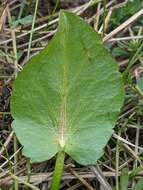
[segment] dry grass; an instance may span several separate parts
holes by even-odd
[[[76,189],[103,190],[110,190],[113,188],[120,190],[120,178],[123,168],[127,168],[129,177],[129,190],[133,187],[143,175],[143,164],[142,160],[143,150],[143,105],[139,105],[143,97],[136,85],[136,81],[139,79],[143,72],[143,29],[139,21],[143,14],[143,9],[137,10],[133,15],[127,15],[116,27],[111,21],[114,10],[118,10],[126,6],[128,1],[122,1],[110,0],[106,2],[106,15],[104,22],[102,18],[105,11],[101,1],[94,4],[89,0],[66,1],[62,0],[58,8],[50,1],[39,0],[39,5],[36,14],[35,22],[18,25],[12,28],[12,19],[18,20],[23,15],[27,16],[34,13],[35,7],[35,1],[25,1],[14,0],[0,2],[0,64],[0,95],[1,99],[0,104],[0,186],[2,190],[7,189],[24,189],[38,189],[45,190],[49,188],[50,183],[54,166],[54,159],[43,163],[30,165],[28,160],[21,155],[21,147],[18,143],[12,130],[11,125],[12,120],[10,112],[9,100],[12,88],[12,84],[17,74],[23,67],[29,57],[43,49],[56,31],[58,19],[58,13],[61,8],[67,9],[81,16],[94,27],[93,28],[101,34],[105,43],[119,64],[119,68],[121,72],[126,74],[127,80],[125,85],[126,93],[125,103],[116,125],[114,133],[106,147],[104,156],[97,162],[96,166],[86,167],[82,167],[66,156],[65,166],[62,178],[61,189],[72,190]],[[122,48],[124,51],[118,55],[113,53],[114,48]],[[31,34],[31,40],[28,39]],[[132,47],[128,45],[133,44]]]

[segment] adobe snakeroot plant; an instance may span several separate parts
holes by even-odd
[[[11,111],[14,118],[12,125],[18,139],[23,146],[23,154],[31,159],[31,162],[41,162],[50,159],[57,154],[57,158],[51,190],[55,190],[59,187],[64,161],[65,153],[72,157],[75,161],[83,165],[91,165],[95,164],[97,160],[103,153],[103,149],[112,134],[112,129],[115,123],[122,104],[124,95],[123,86],[121,75],[118,71],[117,64],[111,57],[105,48],[98,34],[85,22],[80,18],[69,12],[61,11],[58,31],[46,48],[37,55],[31,58],[23,70],[18,76],[14,84],[11,100]]]

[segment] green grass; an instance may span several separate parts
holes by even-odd
[[[81,0],[81,4],[75,5],[74,1],[55,1],[51,2],[39,0],[39,5],[35,11],[35,2],[27,0],[22,2],[18,1],[10,4],[10,10],[11,22],[7,14],[3,17],[2,21],[7,20],[3,25],[2,37],[0,41],[0,117],[0,150],[1,154],[0,163],[0,188],[3,190],[7,189],[14,190],[20,189],[24,190],[28,189],[48,189],[51,182],[51,178],[54,166],[55,160],[29,166],[29,162],[21,153],[21,147],[12,134],[12,130],[11,125],[12,119],[10,115],[9,100],[13,82],[15,77],[15,72],[19,71],[24,66],[26,59],[36,53],[45,46],[50,39],[57,27],[58,14],[61,8],[70,9],[78,14],[82,12],[81,16],[86,20],[91,22],[89,23],[98,30],[101,28],[101,33],[104,32],[104,37],[140,10],[142,6],[142,2],[138,0],[134,1],[130,1],[126,4],[122,6],[116,2],[107,7],[111,1],[106,1],[106,7],[103,8],[103,2],[94,3],[87,7],[87,2]],[[84,180],[95,189],[100,190],[107,182],[112,189],[122,190],[123,184],[127,185],[126,189],[138,190],[142,190],[143,154],[143,141],[142,137],[143,133],[143,106],[142,87],[136,85],[143,73],[143,37],[138,40],[138,36],[143,36],[142,17],[139,17],[136,21],[122,30],[105,43],[107,47],[119,64],[119,69],[124,77],[126,93],[125,102],[115,128],[113,136],[106,147],[104,156],[98,162],[98,168],[96,176],[90,168],[82,167],[66,156],[65,163],[66,167],[63,174],[63,180],[61,184],[61,189],[74,189],[81,190],[85,189]],[[18,20],[29,16],[30,15],[34,16],[34,10],[36,16],[33,22],[19,22]],[[114,7],[105,30],[105,21],[109,12]],[[74,175],[69,168],[72,168],[77,175]],[[126,181],[123,181],[124,178],[120,176],[124,176]],[[78,176],[84,181],[79,180]],[[30,32],[32,37],[29,36]],[[21,35],[23,37],[17,37]],[[97,9],[99,10],[97,14]]]

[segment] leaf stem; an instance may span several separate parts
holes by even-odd
[[[51,186],[50,189],[51,190],[58,190],[59,188],[60,183],[63,169],[64,163],[65,153],[63,151],[59,151],[57,155],[55,167],[54,173]]]

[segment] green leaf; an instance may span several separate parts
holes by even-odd
[[[143,90],[143,76],[139,78],[137,82],[137,84],[142,92]]]
[[[111,17],[111,23],[114,25],[120,25],[120,23],[127,19],[127,17],[131,16],[137,12],[137,11],[141,9],[142,5],[142,0],[129,0],[126,4],[126,5],[121,7],[117,9],[114,9]]]
[[[137,184],[136,184],[132,190],[143,190],[143,178],[142,178],[140,179],[139,180]]]
[[[28,24],[32,23],[33,17],[32,15],[29,15],[25,17],[12,22],[12,27],[14,27],[14,28],[20,24],[22,25],[27,24]]]
[[[124,5],[124,11],[126,11],[126,14],[131,15],[132,15],[138,11],[142,6],[142,0],[129,0],[129,1],[125,7]]]
[[[86,23],[81,19],[73,14],[68,12],[62,11],[60,15],[59,27],[57,33],[45,49],[39,54],[31,58],[23,70],[19,75],[14,83],[11,101],[11,109],[14,120],[12,126],[19,140],[24,147],[23,151],[25,156],[30,157],[32,162],[39,162],[47,160],[54,156],[58,151],[63,150],[75,160],[79,163],[84,165],[93,164],[100,158],[103,153],[103,149],[112,134],[112,128],[113,128],[120,110],[123,100],[124,93],[121,75],[118,71],[117,63],[112,59],[107,51],[104,47],[99,35]]]
[[[127,190],[128,186],[129,177],[128,172],[129,171],[125,168],[124,168],[121,173],[120,182],[120,189],[123,190]]]
[[[118,47],[115,47],[112,51],[112,55],[115,57],[120,56],[124,57],[122,56],[127,56],[128,54],[128,52],[122,48]]]

